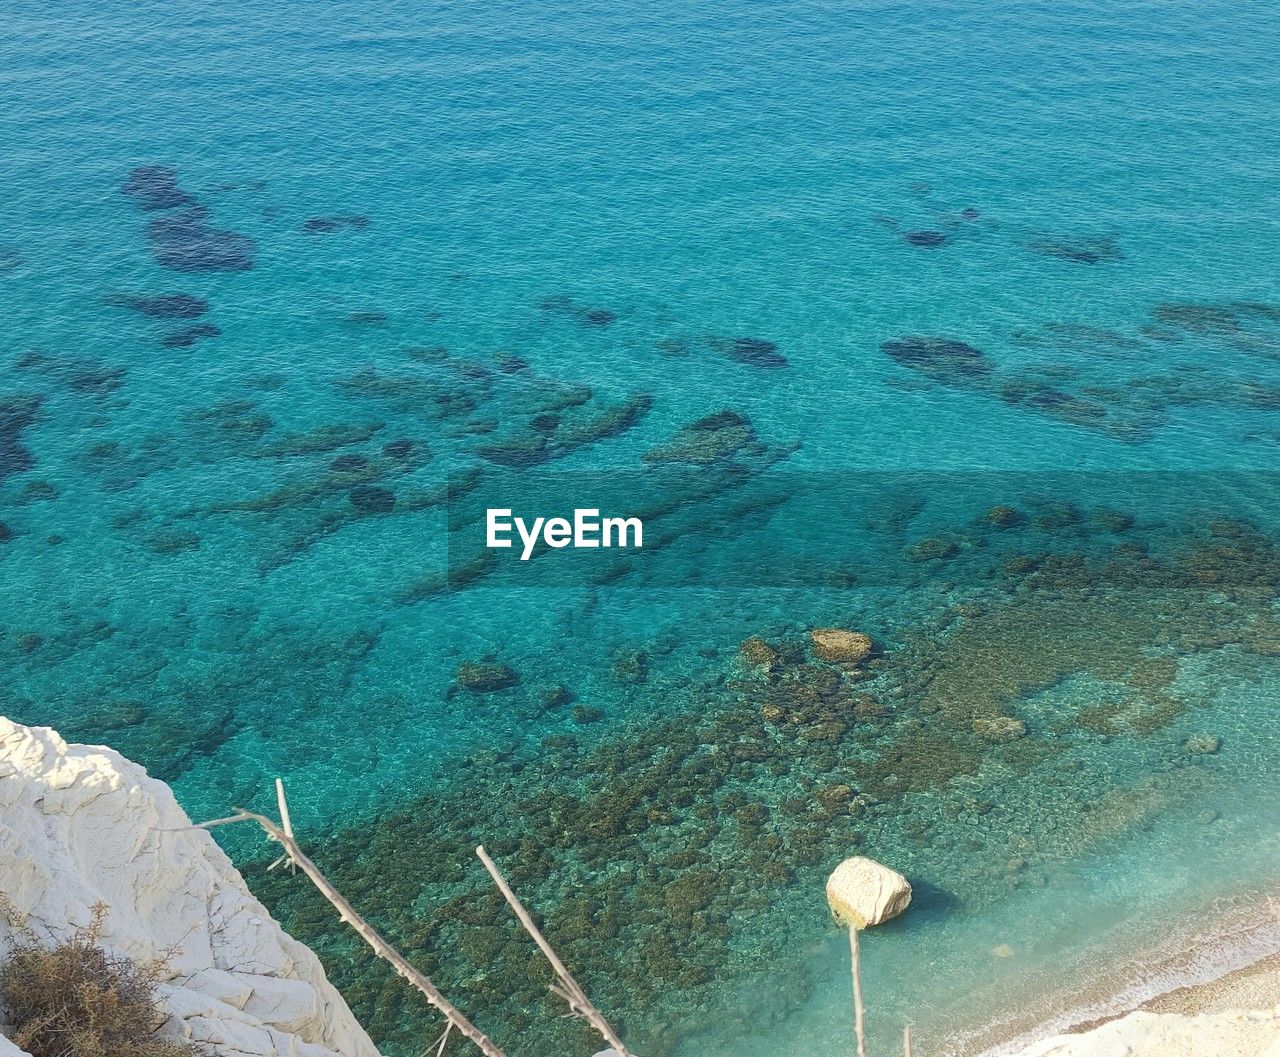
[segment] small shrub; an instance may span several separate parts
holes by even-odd
[[[206,1057],[206,1051],[186,1042],[157,1037],[156,1032],[167,1018],[157,1007],[156,983],[165,965],[164,960],[141,966],[107,952],[98,944],[107,907],[98,903],[90,921],[57,946],[48,949],[8,906],[3,908],[19,937],[6,964],[0,970],[0,998],[12,1027],[11,1041],[34,1057]]]

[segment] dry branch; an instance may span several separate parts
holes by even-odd
[[[265,816],[238,808],[235,815],[201,824],[198,828],[207,829],[232,823],[250,821],[260,826],[270,839],[282,844],[289,865],[301,870],[326,899],[337,909],[341,919],[353,928],[378,956],[389,963],[401,977],[423,994],[429,1003],[441,1012],[450,1024],[471,1041],[488,1057],[506,1057],[504,1052],[468,1020],[462,1012],[452,1005],[426,976],[416,969],[369,924],[328,880],[320,870],[301,850],[291,834]]]
[[[572,1013],[585,1018],[621,1057],[633,1057],[598,1008],[591,1003],[585,992],[566,968],[483,847],[478,846],[476,853],[524,928],[548,960],[559,981],[559,986],[550,984],[550,990],[566,1001]]]
[[[857,1043],[858,1057],[867,1057],[867,1052],[864,1021],[864,1010],[860,964],[858,933],[857,927],[851,924],[848,929],[849,933],[851,950],[853,991],[855,1012],[855,1028]]]

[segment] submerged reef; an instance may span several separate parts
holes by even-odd
[[[176,271],[242,271],[254,268],[256,245],[248,236],[214,227],[211,222],[209,209],[180,187],[176,170],[160,165],[149,165],[135,168],[121,186],[121,191],[147,213],[162,213],[148,222],[146,232],[153,256],[160,265]]]
[[[1170,412],[1184,407],[1214,407],[1262,411],[1280,410],[1280,387],[1254,375],[1250,360],[1280,360],[1280,307],[1254,302],[1197,303],[1188,301],[1157,304],[1151,310],[1151,322],[1132,332],[1088,324],[1054,321],[1013,330],[1008,337],[1023,359],[1029,351],[1043,360],[1014,368],[1000,364],[982,350],[952,337],[912,335],[883,342],[880,349],[891,359],[935,385],[970,391],[1014,407],[1105,434],[1124,443],[1140,443],[1169,421]],[[1183,343],[1212,346],[1233,356],[1233,363],[1213,370],[1203,362],[1172,357],[1163,347]],[[1116,377],[1116,363],[1131,364],[1126,376]]]
[[[617,320],[617,313],[612,310],[582,303],[566,295],[553,295],[542,299],[539,303],[539,308],[548,315],[559,316],[574,320],[581,326],[589,328],[607,328]]]
[[[1087,237],[1040,235],[1028,242],[1028,249],[1036,253],[1074,263],[1095,264],[1121,261],[1124,256],[1115,239],[1109,236]]]
[[[197,318],[207,313],[210,304],[204,299],[191,294],[136,295],[116,294],[103,299],[106,304],[125,308],[151,318],[167,320],[185,320]]]
[[[44,399],[38,395],[21,394],[17,395],[0,395],[0,482],[13,475],[25,472],[33,468],[35,464],[34,456],[22,442],[23,432],[35,422]]]
[[[992,373],[994,367],[982,351],[962,341],[939,337],[909,336],[881,343],[882,350],[898,363],[917,371],[931,379],[945,385],[968,385],[975,379],[984,379]]]
[[[1212,524],[1188,531],[1177,548],[1155,556],[1123,511],[1061,510],[1013,496],[976,524],[951,527],[998,543],[994,572],[967,600],[942,600],[935,613],[882,637],[852,626],[771,627],[716,660],[659,709],[603,738],[586,740],[582,725],[601,719],[599,708],[581,705],[538,741],[500,744],[466,759],[455,788],[426,793],[338,832],[315,856],[336,884],[484,1027],[500,1037],[516,1034],[549,1053],[589,1046],[588,1028],[555,1018],[545,973],[468,852],[480,841],[487,846],[589,992],[618,1022],[638,1051],[663,1057],[702,1035],[726,1044],[759,1025],[741,994],[767,985],[782,1017],[809,993],[801,951],[831,927],[811,898],[832,866],[855,851],[890,857],[918,884],[922,914],[946,904],[981,907],[1024,885],[1044,885],[1058,865],[1171,811],[1202,786],[1212,764],[1233,747],[1213,729],[1207,690],[1181,678],[1190,658],[1228,648],[1263,659],[1280,656],[1280,631],[1270,607],[1280,575],[1280,548],[1251,525]],[[386,1053],[410,1053],[432,1024],[395,977],[343,934],[312,891],[253,868],[249,881],[274,913],[321,950],[329,973]],[[553,714],[541,682],[489,657],[459,666],[458,683],[473,700],[500,693],[507,708],[532,695]],[[1160,762],[1141,783],[1122,778],[1116,762],[1136,758]],[[1051,537],[1062,550],[1020,564],[1005,557]],[[616,676],[634,687],[639,653],[626,651]],[[655,660],[646,650],[643,665],[651,682]],[[732,991],[720,970],[735,965]]]
[[[114,392],[122,386],[127,373],[126,367],[112,366],[95,359],[84,357],[50,355],[38,350],[32,350],[22,355],[15,363],[15,370],[26,372],[63,387],[77,395],[102,397]]]
[[[703,339],[709,348],[735,362],[749,366],[773,369],[787,367],[789,362],[778,349],[777,343],[768,340],[754,337],[729,337],[708,336]]]

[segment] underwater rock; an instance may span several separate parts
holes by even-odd
[[[616,313],[607,309],[591,308],[582,313],[581,321],[584,326],[597,327],[606,327],[612,324],[617,318]]]
[[[150,318],[169,320],[182,320],[198,318],[208,312],[209,304],[205,299],[192,295],[179,293],[160,295],[112,295],[104,299],[104,303],[114,306],[123,307]]]
[[[743,660],[748,666],[755,667],[771,668],[779,661],[778,653],[762,638],[758,636],[753,636],[746,639],[740,644],[739,651]]]
[[[566,295],[553,295],[542,299],[539,303],[539,308],[545,312],[565,316],[576,320],[581,326],[591,328],[606,328],[617,320],[617,314],[612,310],[583,304]]]
[[[156,263],[173,270],[183,272],[206,271],[238,271],[251,270],[255,264],[256,245],[251,238],[232,231],[218,229],[210,226],[208,211],[202,206],[193,206],[152,220],[147,226],[147,234]]]
[[[826,888],[828,903],[837,921],[844,926],[862,929],[880,924],[901,914],[910,905],[912,894],[911,886],[903,875],[869,858],[853,857],[843,861],[829,877]]]
[[[1072,424],[1091,427],[1099,425],[1108,415],[1107,408],[1101,404],[1037,381],[1026,379],[1014,379],[1000,387],[1000,399],[1009,406],[1024,407],[1057,418]]]
[[[1076,263],[1093,264],[1123,260],[1123,254],[1113,238],[1107,237],[1083,238],[1063,238],[1043,235],[1028,242],[1028,248],[1043,255]]]
[[[14,531],[5,523],[0,520],[0,544],[5,544],[11,541],[14,537]]]
[[[748,338],[738,338],[733,340],[729,353],[730,357],[738,362],[754,366],[770,368],[786,367],[789,362],[778,352],[776,343],[764,339]]]
[[[383,453],[389,457],[400,460],[406,459],[417,454],[422,454],[421,448],[414,440],[402,438],[387,442],[383,447]]]
[[[121,187],[122,193],[134,199],[135,203],[144,211],[166,210],[194,204],[194,199],[179,187],[176,170],[160,165],[144,165],[133,169]]]
[[[36,350],[23,354],[15,364],[15,369],[38,373],[78,394],[104,396],[119,389],[123,384],[127,371],[124,367],[107,365],[92,358],[51,356]]]
[[[176,530],[164,530],[154,534],[145,541],[143,545],[147,550],[158,555],[170,556],[191,551],[198,550],[201,544],[200,538],[195,532]]]
[[[307,431],[288,434],[265,445],[257,454],[266,457],[289,457],[324,453],[343,447],[366,442],[385,426],[382,422],[355,425],[345,424],[326,424]]]
[[[998,528],[1006,528],[1013,527],[1021,523],[1022,519],[1021,513],[1013,507],[1006,505],[997,505],[989,510],[984,517],[985,521]]]
[[[860,664],[871,655],[875,648],[873,639],[865,633],[835,628],[818,628],[810,631],[810,638],[814,655],[819,659],[831,663]]]
[[[493,359],[499,372],[507,375],[520,374],[530,370],[530,363],[510,352],[501,351],[494,354]]]
[[[932,561],[945,561],[959,553],[959,546],[953,541],[937,537],[926,537],[907,548],[906,553],[909,560],[920,563]]]
[[[0,396],[0,483],[9,476],[27,471],[35,465],[34,457],[21,441],[23,431],[33,424],[43,403],[43,397],[32,395]]]
[[[1186,302],[1170,302],[1159,304],[1153,308],[1152,315],[1160,323],[1166,326],[1203,335],[1232,336],[1240,332],[1240,322],[1238,314],[1229,307],[1213,304]]]
[[[372,514],[386,514],[394,510],[396,503],[396,496],[391,490],[377,486],[363,485],[350,490],[349,499],[352,506],[361,513]]]
[[[59,492],[55,486],[48,482],[40,480],[35,480],[26,483],[16,497],[15,504],[21,506],[29,505],[33,503],[54,500],[58,498]]]
[[[708,342],[712,348],[736,362],[755,367],[774,369],[788,366],[788,361],[778,350],[776,343],[763,339],[749,337],[727,338],[709,338]]]
[[[968,384],[984,379],[992,373],[992,364],[983,352],[962,341],[945,338],[921,336],[909,336],[883,342],[880,348],[896,362],[943,384]]]
[[[495,692],[515,686],[519,681],[519,676],[513,669],[506,665],[488,662],[462,662],[456,670],[456,682],[459,687],[477,694]]]
[[[488,461],[504,466],[529,467],[563,457],[578,449],[627,432],[647,414],[652,406],[652,397],[642,392],[617,405],[608,407],[589,419],[561,417],[552,431],[533,430],[476,447],[476,453]]]
[[[1007,716],[974,719],[972,726],[975,733],[984,740],[997,743],[1002,742],[1013,741],[1026,735],[1027,729],[1024,722],[1014,717]]]
[[[971,221],[979,219],[981,215],[979,210],[973,207],[967,207],[962,209],[960,215],[963,220]]]
[[[341,455],[333,459],[329,465],[330,469],[339,472],[349,472],[362,470],[368,466],[369,462],[368,457],[352,453]]]
[[[332,233],[344,230],[362,230],[368,227],[371,222],[367,216],[360,214],[345,214],[340,215],[308,218],[302,225],[302,230],[309,234],[323,234]]]
[[[626,685],[638,685],[646,682],[648,673],[648,654],[643,650],[636,650],[625,653],[616,659],[611,668],[611,673],[616,682]]]
[[[259,409],[255,401],[246,399],[226,400],[208,408],[196,409],[185,416],[192,426],[192,432],[204,441],[216,444],[230,442],[241,448],[263,437],[274,426],[271,417]]]
[[[345,318],[346,322],[357,325],[386,326],[389,322],[389,318],[385,312],[378,310],[360,310],[349,313]]]
[[[23,256],[16,250],[9,247],[0,246],[0,276],[15,273],[25,262]]]
[[[162,338],[160,343],[167,348],[185,348],[193,346],[197,341],[207,338],[214,338],[220,336],[222,332],[216,324],[208,323],[201,323],[172,333]]]
[[[647,462],[678,462],[705,464],[728,458],[741,453],[758,453],[761,449],[753,426],[749,419],[735,411],[727,410],[701,418],[681,428],[669,441],[644,453],[642,459]]]
[[[902,236],[903,241],[913,246],[929,248],[945,245],[949,240],[948,236],[942,232],[934,230],[918,230],[906,232]]]
[[[1186,739],[1183,744],[1188,753],[1200,755],[1211,755],[1219,752],[1222,745],[1222,738],[1207,734],[1197,734]]]

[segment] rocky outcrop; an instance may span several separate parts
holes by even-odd
[[[1272,1011],[1242,1011],[1196,1016],[1138,1011],[1081,1034],[1055,1037],[1035,1044],[1019,1053],[1016,1057],[1280,1057],[1280,1006]]]
[[[814,654],[818,659],[832,663],[859,664],[868,658],[874,650],[874,641],[864,633],[835,628],[820,628],[809,631]]]
[[[912,893],[911,886],[903,875],[869,858],[853,857],[842,862],[829,877],[826,888],[828,902],[834,916],[841,924],[861,929],[877,925],[902,913],[910,904]]]
[[[100,901],[109,907],[101,943],[134,961],[149,961],[168,953],[169,974],[158,990],[168,1019],[164,1033],[207,1044],[222,1057],[378,1057],[377,1051],[326,977],[316,955],[286,934],[249,892],[235,868],[207,832],[194,829],[167,786],[108,748],[67,744],[50,729],[23,727],[0,716],[0,889],[36,933],[55,943],[89,921],[92,906]],[[11,947],[12,930],[0,919],[0,962]],[[22,1052],[0,1037],[0,1057],[14,1057]]]

